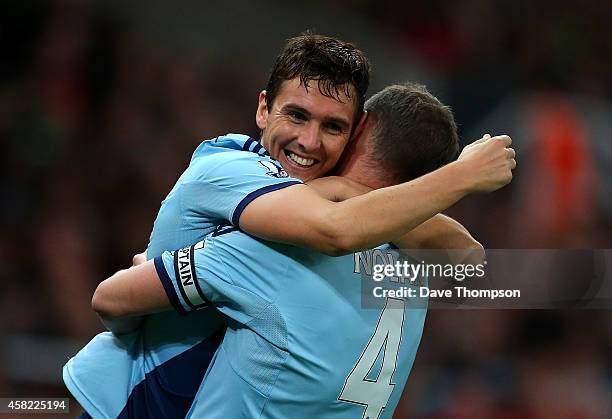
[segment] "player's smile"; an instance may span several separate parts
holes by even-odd
[[[315,159],[313,159],[302,157],[295,153],[287,150],[283,150],[285,155],[288,157],[291,162],[297,164],[299,168],[300,167],[310,167],[319,162]]]
[[[322,176],[334,167],[348,142],[355,114],[355,100],[346,96],[342,88],[338,98],[325,96],[318,90],[317,80],[310,81],[308,89],[297,79],[284,81],[271,107],[267,106],[265,91],[260,94],[256,120],[263,132],[262,143],[272,157],[276,159],[290,175],[306,181]]]
[[[311,156],[306,156],[303,154],[299,154],[289,150],[283,149],[276,158],[284,169],[293,177],[304,180],[309,180],[321,176],[317,174],[320,172],[320,159],[317,159]]]

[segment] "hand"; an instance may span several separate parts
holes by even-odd
[[[512,179],[512,170],[516,167],[515,152],[510,146],[512,142],[511,138],[506,135],[491,137],[488,133],[484,137],[470,144],[464,148],[458,159],[459,162],[466,167],[467,173],[470,178],[470,192],[492,192],[508,184]]]
[[[132,266],[137,266],[147,261],[146,249],[144,252],[134,255],[132,259]]]

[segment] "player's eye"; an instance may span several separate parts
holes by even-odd
[[[343,131],[342,127],[339,124],[335,123],[327,123],[329,124],[325,124],[325,127],[328,132],[333,135],[338,135],[342,133]]]
[[[288,114],[289,117],[294,120],[299,122],[303,122],[307,121],[307,116],[302,113],[298,111],[289,111]]]

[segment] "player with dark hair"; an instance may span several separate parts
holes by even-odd
[[[369,86],[370,63],[365,54],[351,44],[342,42],[333,38],[308,33],[304,35],[289,39],[282,52],[277,57],[265,89],[267,106],[271,109],[283,83],[288,80],[298,78],[302,86],[308,89],[313,81],[323,96],[340,99],[342,91],[343,96],[356,101],[355,122],[359,121],[363,113],[365,97]]]
[[[368,99],[365,109],[374,117],[387,123],[376,123],[376,130],[373,134],[373,157],[379,161],[384,161],[396,180],[401,181],[416,178],[443,166],[455,158],[459,151],[457,128],[450,108],[444,105],[423,86],[416,84],[390,86]]]
[[[201,144],[195,152],[190,165],[163,203],[155,223],[147,252],[149,257],[159,256],[163,251],[181,248],[212,234],[219,234],[238,228],[264,238],[306,246],[334,255],[386,242],[404,233],[472,191],[496,189],[509,181],[508,173],[493,161],[498,158],[504,147],[498,143],[478,144],[463,163],[414,184],[379,191],[339,203],[330,202],[316,194],[313,186],[303,185],[301,180],[313,179],[324,174],[336,163],[354,128],[359,94],[355,86],[337,86],[336,95],[329,96],[325,76],[317,77],[307,70],[304,84],[301,76],[282,82],[270,107],[265,90],[261,93],[256,118],[262,133],[261,143],[241,135],[227,135]],[[64,380],[71,391],[90,413],[105,416],[128,414],[171,417],[183,414],[190,403],[218,344],[224,320],[216,311],[208,309],[180,322],[172,313],[149,316],[138,331],[118,338],[108,334],[99,335],[64,367]],[[356,73],[369,67],[363,64],[363,56],[352,45],[328,38],[306,35],[314,41],[303,43],[310,48],[303,61],[315,60],[313,56],[340,55],[348,57],[343,68],[350,83],[362,85],[369,76],[367,71],[351,82]],[[177,297],[185,302],[202,295],[196,284]],[[470,190],[462,190],[449,182],[460,175],[472,181]],[[116,323],[110,326],[117,332],[126,324]],[[401,202],[403,207],[392,206],[391,202]],[[310,88],[316,81],[318,89]],[[170,371],[182,371],[178,376]]]
[[[228,330],[187,417],[216,418],[234,417],[311,418],[392,417],[413,362],[423,328],[426,309],[423,302],[387,298],[378,308],[362,308],[361,281],[353,256],[334,258],[311,251],[257,240],[236,231],[208,237],[205,242],[174,252],[168,252],[142,265],[117,273],[99,286],[94,297],[98,310],[105,316],[140,315],[173,307],[180,313],[188,313],[198,306],[212,304],[228,316]],[[376,160],[388,138],[377,134],[389,127],[391,132],[402,125],[399,116],[415,121],[398,145],[395,136],[389,134],[390,144],[406,152],[414,148],[423,149],[424,162],[414,174],[418,176],[438,168],[455,155],[457,148],[456,128],[451,112],[420,85],[397,85],[386,88],[366,103],[367,117],[356,143],[346,156],[340,174],[373,188],[386,187],[411,178],[400,159]],[[401,247],[423,246],[409,235],[395,241]],[[184,302],[178,295],[187,295],[192,282],[199,285],[201,292]],[[481,140],[487,147],[508,144],[508,137]],[[509,175],[512,164],[503,151],[497,161]],[[477,145],[465,148],[462,157],[473,152]],[[384,105],[391,98],[398,106],[388,108]],[[450,135],[443,137],[432,131],[433,127]],[[451,165],[461,165],[463,158]]]
[[[360,159],[374,165],[384,162],[386,173],[391,174],[398,183],[414,179],[432,171],[452,161],[457,155],[459,151],[457,128],[452,112],[449,107],[445,106],[422,85],[411,83],[389,86],[369,98],[365,105],[369,120],[365,121],[374,127],[371,131],[372,148],[367,155],[360,155]],[[343,156],[352,156],[352,148],[362,144],[354,140],[347,147]],[[342,171],[343,165],[347,164],[345,158],[336,168],[336,172]]]

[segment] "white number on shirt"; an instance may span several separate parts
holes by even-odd
[[[381,314],[375,331],[364,351],[351,372],[346,379],[341,393],[338,399],[342,401],[354,403],[366,406],[363,418],[368,419],[377,419],[386,406],[395,385],[391,381],[396,368],[397,358],[401,341],[405,304],[404,300],[391,298],[387,298],[385,307]],[[382,350],[382,366],[377,378],[373,381],[367,378],[371,371]]]

